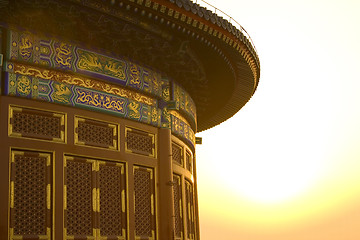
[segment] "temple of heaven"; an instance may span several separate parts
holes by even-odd
[[[0,109],[0,239],[9,240],[78,240],[200,240],[199,229],[196,168],[195,133],[214,127],[231,117],[244,106],[257,89],[260,73],[260,65],[255,47],[243,28],[236,26],[209,10],[188,0],[0,0],[0,80],[1,84]]]

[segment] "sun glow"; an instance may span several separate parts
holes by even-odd
[[[317,178],[317,170],[309,168],[307,164],[298,164],[295,169],[289,162],[284,162],[280,160],[276,161],[265,160],[264,162],[255,162],[255,161],[243,163],[236,162],[233,166],[221,172],[221,178],[225,186],[227,186],[228,190],[236,192],[239,197],[244,197],[261,204],[277,204],[291,199],[305,192]]]
[[[360,224],[360,160],[360,113],[359,109],[360,95],[359,67],[360,63],[360,35],[356,25],[359,21],[359,1],[348,0],[342,1],[307,0],[303,1],[252,1],[242,2],[231,0],[223,0],[218,7],[237,19],[250,34],[260,55],[261,69],[261,77],[259,85],[252,99],[234,117],[214,128],[198,134],[203,140],[203,145],[197,146],[197,171],[201,232],[203,239],[300,240],[344,240],[360,240],[358,228]]]
[[[204,139],[208,149],[212,149],[210,153],[202,152],[202,146],[197,147],[198,155],[207,163],[201,166],[202,171],[216,173],[216,177],[221,183],[222,188],[234,193],[239,198],[265,205],[270,205],[283,204],[307,193],[312,186],[324,176],[331,166],[331,162],[327,161],[324,149],[328,146],[325,140],[320,141],[315,137],[308,139],[308,133],[300,128],[289,131],[279,131],[276,127],[272,129],[269,125],[276,126],[271,117],[267,119],[268,124],[259,125],[257,130],[247,128],[246,125],[245,113],[242,121],[245,122],[244,126],[239,126],[234,129],[232,122],[237,122],[236,118],[228,120],[229,124],[225,122],[222,127],[221,132],[214,128],[209,133],[217,138],[207,138],[207,132],[203,133]],[[291,119],[282,123],[278,123],[284,128],[291,128]],[[293,142],[286,140],[291,138],[290,134],[298,137],[298,142],[295,146]],[[273,134],[261,135],[265,130]],[[318,127],[317,131],[326,131],[326,127],[322,129]],[[253,121],[253,126],[257,123],[249,118],[248,121]],[[218,139],[227,139],[227,141],[218,141]],[[246,138],[241,137],[242,135],[251,136]],[[216,149],[221,149],[221,151],[216,151]],[[202,181],[200,177],[198,181]]]

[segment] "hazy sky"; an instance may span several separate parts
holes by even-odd
[[[203,240],[360,240],[360,1],[342,0],[325,1],[313,0],[294,1],[290,0],[252,0],[248,1],[230,0],[208,0],[214,5],[234,18],[245,28],[252,38],[258,51],[261,65],[261,74],[259,86],[252,99],[234,117],[214,128],[196,135],[203,138],[203,144],[197,146],[197,164],[201,236]]]

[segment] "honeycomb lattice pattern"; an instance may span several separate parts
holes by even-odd
[[[151,210],[152,206],[151,197],[152,192],[151,189],[151,182],[150,173],[147,169],[137,168],[134,172],[134,177],[135,199],[135,228],[136,236],[147,237],[151,237],[153,228],[152,219],[152,214]]]
[[[48,115],[42,115],[36,111],[27,110],[26,112],[18,112],[14,111],[12,119],[12,130],[13,132],[22,134],[24,136],[38,138],[52,139],[53,138],[61,138],[61,122],[60,117],[56,117]]]
[[[153,155],[154,146],[153,141],[153,137],[146,133],[135,131],[127,131],[127,149],[132,151],[136,153],[147,155]]]
[[[174,174],[173,177],[174,184],[173,188],[174,200],[174,204],[175,224],[175,236],[179,238],[181,238],[183,230],[182,212],[181,203],[182,196],[181,185],[181,177],[177,175]]]
[[[83,235],[87,236],[92,235],[93,228],[92,211],[92,191],[93,187],[92,178],[92,163],[86,162],[71,161],[67,161],[66,172],[66,180],[67,194],[66,198],[67,204],[67,214],[66,218],[67,232],[68,235]]]
[[[105,147],[112,147],[113,145],[114,133],[114,128],[112,128],[104,124],[97,124],[92,122],[86,121],[79,121],[78,124],[78,130],[77,128],[78,136],[78,140],[85,143],[86,144],[94,146]]]
[[[14,231],[14,235],[46,235],[47,225],[47,193],[46,188],[47,168],[46,164],[47,158],[45,157],[28,156],[20,155],[14,155],[14,162],[14,208],[13,217]]]
[[[190,182],[186,180],[186,192],[185,190],[186,198],[186,209],[187,233],[187,238],[190,239],[194,239],[195,228],[194,223],[194,213],[193,186]]]
[[[186,152],[186,169],[190,171],[192,174],[192,160],[191,156],[189,152]]]
[[[183,165],[182,154],[182,148],[176,144],[173,143],[172,146],[172,160],[181,165]]]
[[[121,191],[122,193],[121,184],[122,180],[121,171],[121,167],[117,166],[109,166],[101,164],[99,170],[99,177],[100,199],[100,231],[102,236],[122,236],[122,228],[126,228],[122,224],[122,200]]]

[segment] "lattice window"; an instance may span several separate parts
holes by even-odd
[[[20,107],[10,106],[10,128],[9,130],[10,136],[26,137],[31,138],[41,139],[62,142],[66,141],[65,140],[65,114],[59,113],[55,113],[51,112]]]
[[[95,176],[95,163],[94,161],[78,158],[66,157],[65,178],[66,200],[65,211],[65,225],[67,237],[72,236],[85,236],[94,237],[95,221],[96,204],[95,199],[96,199]]]
[[[193,184],[187,180],[185,180],[185,191],[186,211],[186,220],[187,230],[186,239],[191,240],[195,239],[195,224],[194,205],[194,199]]]
[[[130,152],[136,153],[148,156],[155,156],[155,135],[150,133],[149,133],[139,130],[131,128],[126,128],[126,150]]]
[[[98,147],[114,149],[118,149],[118,125],[104,122],[87,119],[85,118],[75,117],[75,143],[77,144],[94,146]]]
[[[178,145],[174,143],[172,143],[172,160],[178,164],[182,166],[183,166],[183,148]]]
[[[155,219],[154,192],[154,185],[153,170],[149,168],[138,167],[134,167],[134,180],[135,202],[135,233],[136,237],[143,239],[155,239]]]
[[[65,165],[65,229],[66,239],[111,239],[126,239],[127,220],[126,216],[126,197],[125,193],[126,187],[124,167],[122,163],[109,162],[66,156]]]
[[[187,150],[186,155],[186,169],[190,171],[192,174],[193,170],[193,160],[191,155]]]
[[[11,206],[10,215],[10,239],[34,239],[38,238],[43,239],[51,239],[51,227],[52,223],[51,210],[51,197],[52,178],[51,159],[51,154],[26,151],[12,151],[11,174],[11,197],[10,202]]]
[[[182,190],[181,177],[178,175],[174,174],[173,177],[174,186],[173,184],[174,203],[174,207],[175,223],[175,234],[176,240],[182,240],[183,238],[183,221],[182,202]]]
[[[123,164],[114,163],[106,162],[101,162],[99,166],[99,174],[98,176],[99,180],[100,210],[100,222],[99,220],[100,235],[101,237],[105,236],[111,239],[118,239],[119,236],[125,237],[126,221],[126,217],[125,206],[126,202],[125,197],[125,179],[124,168]]]

